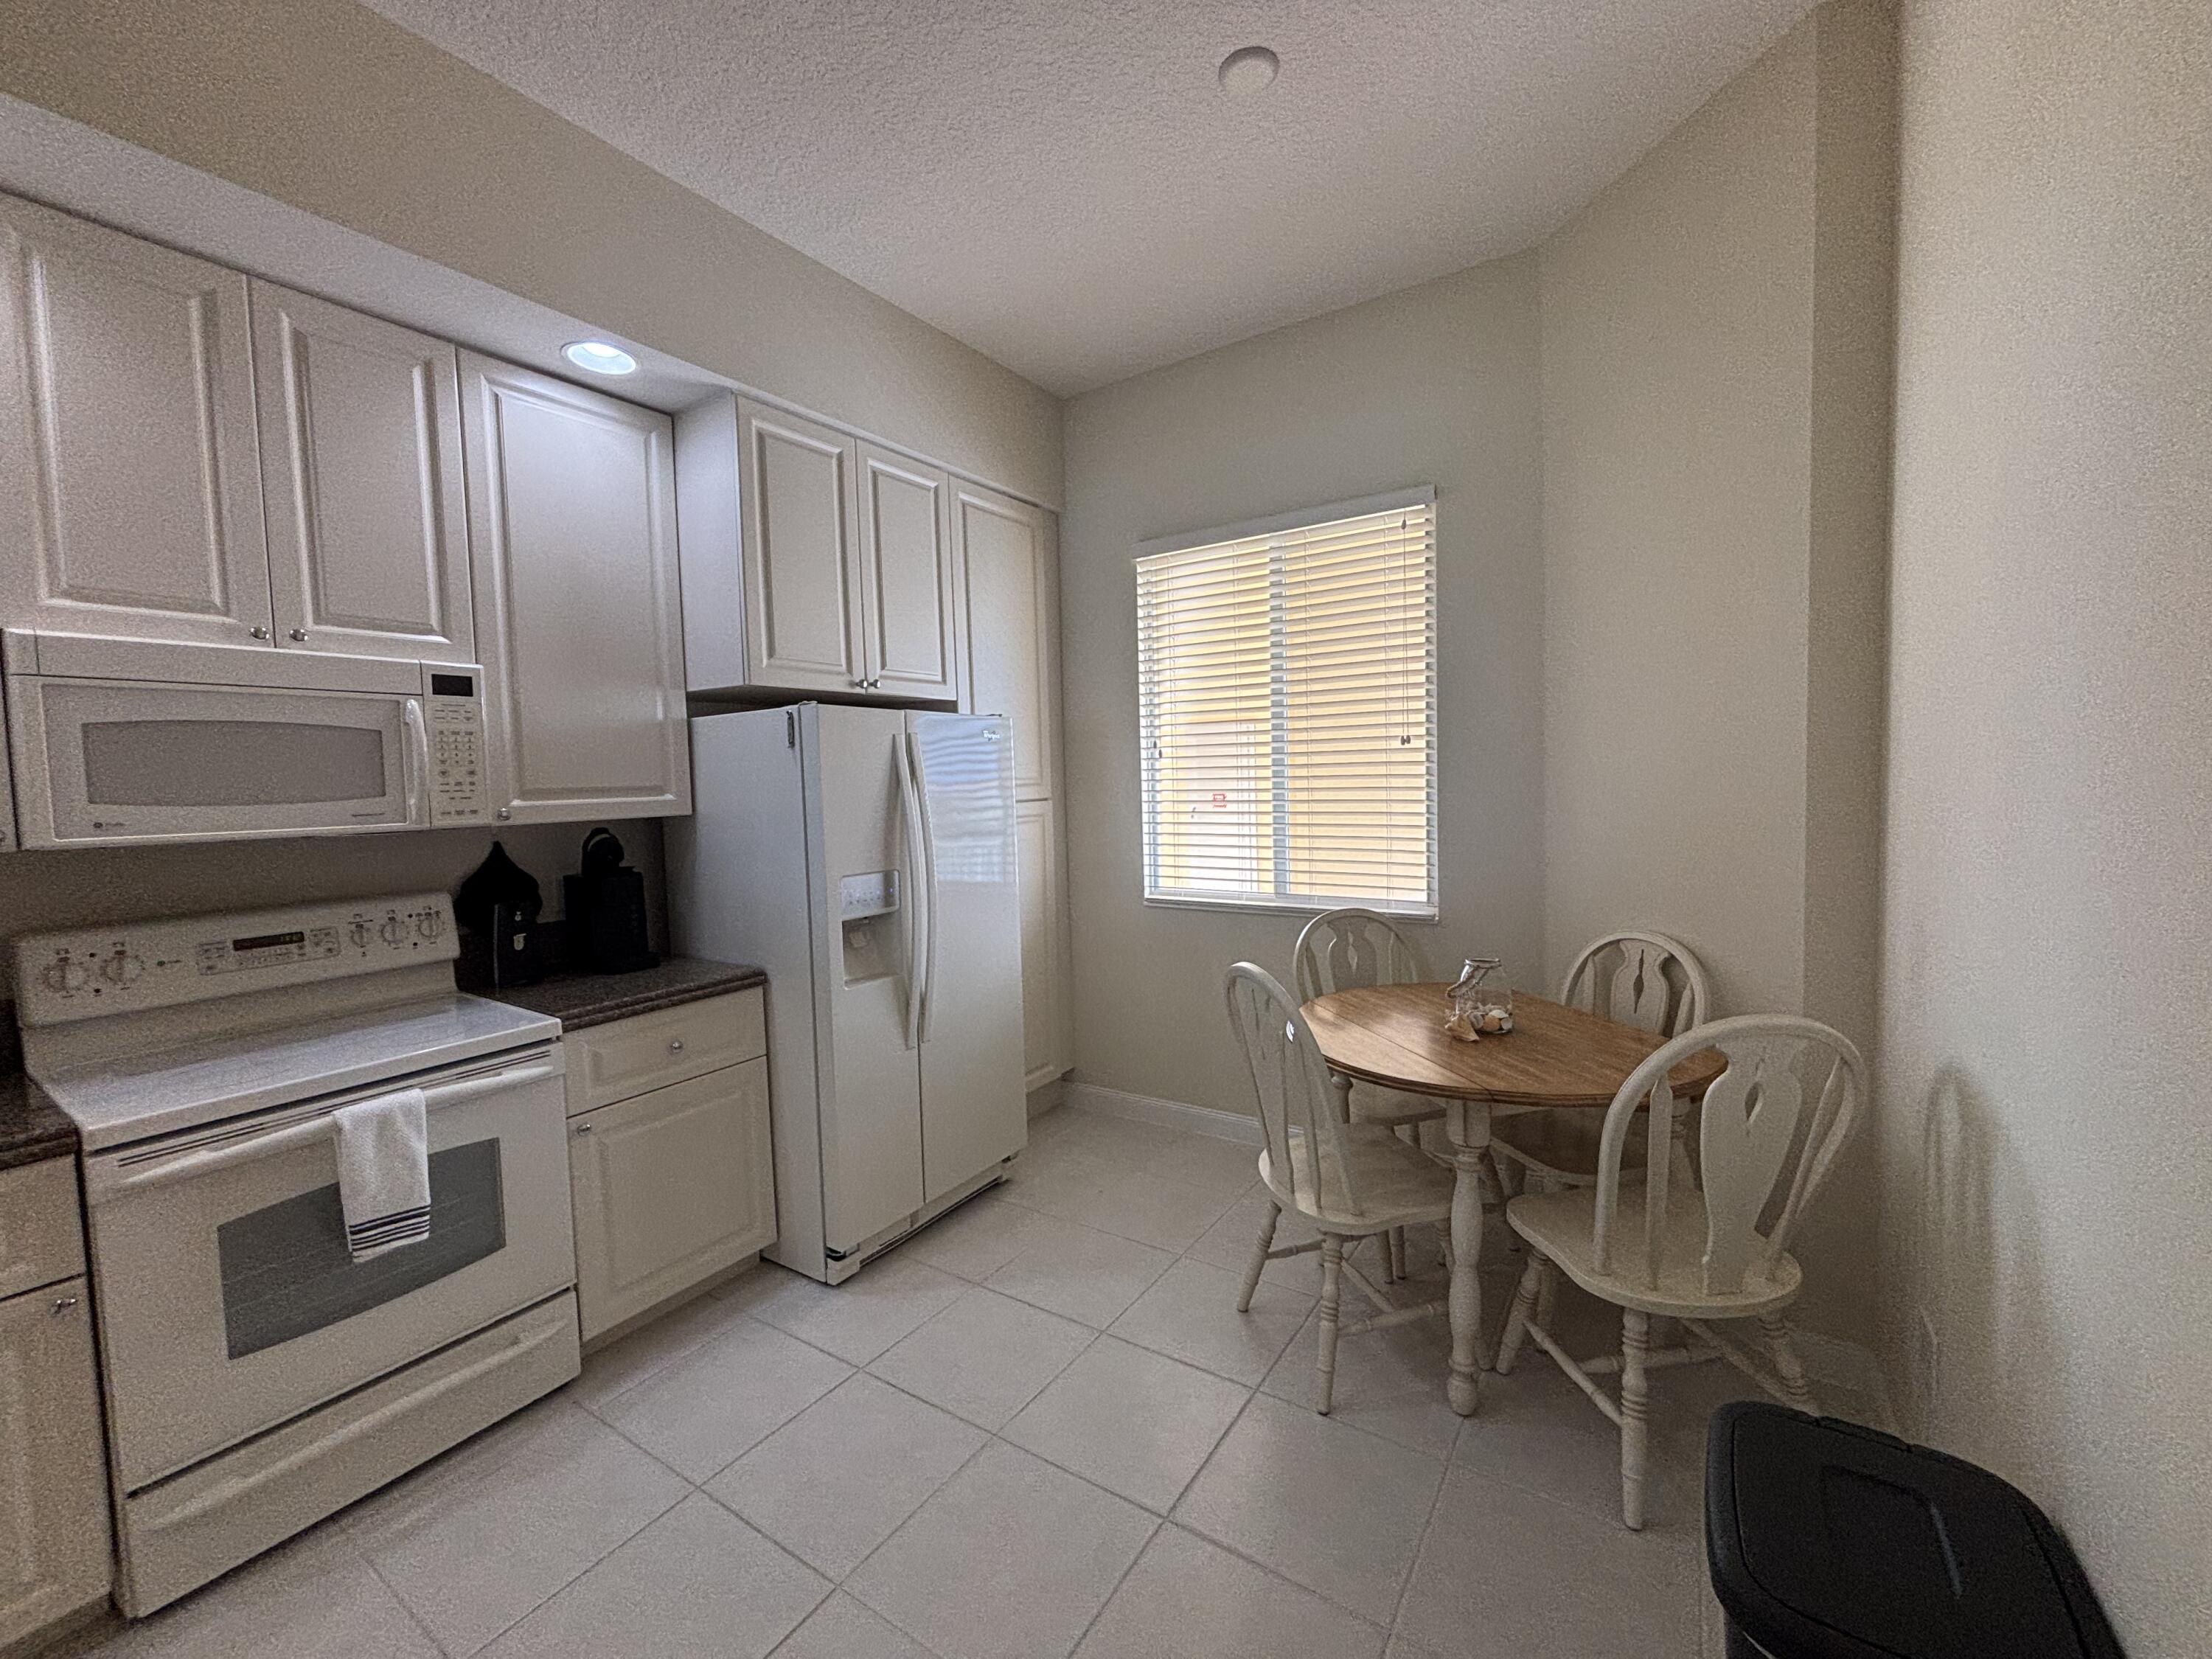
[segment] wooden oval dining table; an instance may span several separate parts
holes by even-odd
[[[1339,1114],[1347,1116],[1353,1080],[1437,1098],[1446,1108],[1445,1128],[1455,1182],[1450,1218],[1451,1272],[1447,1302],[1452,1340],[1448,1399],[1459,1416],[1476,1410],[1479,1370],[1488,1367],[1478,1272],[1482,1225],[1481,1181],[1494,1110],[1572,1107],[1603,1112],[1630,1075],[1668,1037],[1518,991],[1511,1003],[1515,1030],[1471,1042],[1453,1038],[1443,1030],[1450,986],[1443,982],[1413,982],[1347,989],[1312,999],[1301,1009],[1339,1092]],[[1678,1103],[1693,1102],[1724,1066],[1722,1056],[1710,1049],[1691,1056],[1669,1074]]]

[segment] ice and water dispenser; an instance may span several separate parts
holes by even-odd
[[[839,901],[842,937],[843,983],[852,985],[882,977],[904,961],[899,951],[897,912],[900,907],[900,872],[895,869],[845,876],[839,881]]]

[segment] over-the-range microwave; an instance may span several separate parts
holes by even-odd
[[[0,637],[0,690],[4,693],[15,815],[22,847],[57,848],[373,831],[485,822],[488,812],[482,671],[478,666],[215,645],[166,643],[9,629]]]

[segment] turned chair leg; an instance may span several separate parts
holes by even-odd
[[[1800,1410],[1817,1414],[1819,1407],[1796,1349],[1784,1316],[1778,1312],[1759,1315],[1759,1321],[1771,1358],[1790,1403]]]
[[[1622,1326],[1621,1447],[1622,1508],[1624,1522],[1630,1529],[1641,1530],[1644,1524],[1644,1487],[1648,1442],[1649,1382],[1648,1377],[1649,1316],[1638,1310],[1625,1310]]]
[[[1401,1280],[1408,1277],[1405,1231],[1401,1227],[1390,1229],[1388,1242],[1388,1278],[1392,1280]]]
[[[1345,1245],[1340,1235],[1325,1234],[1322,1243],[1323,1281],[1320,1307],[1319,1346],[1317,1358],[1317,1413],[1327,1416],[1332,1410],[1340,1320],[1339,1316],[1341,1273]]]
[[[1494,1367],[1501,1374],[1510,1374],[1516,1363],[1529,1323],[1535,1313],[1540,1284],[1546,1264],[1544,1257],[1532,1249],[1529,1261],[1520,1279],[1500,1342]]]
[[[1270,1200],[1243,1279],[1237,1307],[1240,1313],[1249,1311],[1269,1255],[1281,1211],[1280,1206]]]

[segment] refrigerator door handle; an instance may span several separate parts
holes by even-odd
[[[913,1050],[921,1040],[923,1002],[924,931],[928,926],[925,840],[919,793],[907,742],[903,733],[895,750],[908,864],[908,1006],[904,1048]]]
[[[923,948],[919,1038],[924,1044],[928,1041],[933,1008],[937,950],[938,882],[934,851],[933,825],[923,756],[918,737],[909,730],[906,737],[915,796],[918,803],[927,922]]]

